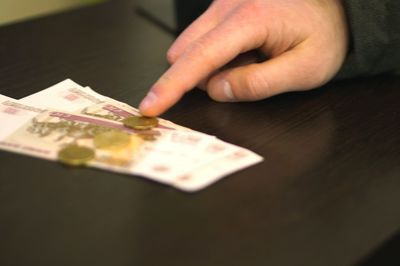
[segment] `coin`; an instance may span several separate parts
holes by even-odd
[[[136,135],[132,135],[130,136],[131,138],[130,145],[130,149],[134,151],[138,150],[141,145],[142,145],[143,141],[143,139]]]
[[[153,134],[139,134],[138,136],[142,139],[146,141],[153,141],[157,140],[156,136]]]
[[[86,147],[79,146],[75,144],[71,144],[61,149],[58,153],[58,160],[62,163],[72,166],[81,166],[85,165],[95,157],[95,154],[94,150]]]
[[[151,129],[158,126],[158,119],[153,117],[135,116],[130,116],[132,117],[125,118],[122,122],[126,127],[138,130],[144,130]]]
[[[111,150],[120,149],[125,147],[129,145],[130,141],[130,135],[124,132],[115,130],[111,130],[113,131],[108,131],[100,133],[94,136],[93,142],[95,147],[99,149],[106,149]]]

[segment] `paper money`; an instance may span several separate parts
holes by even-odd
[[[136,132],[117,122],[93,117],[57,111],[45,111],[30,121],[6,138],[0,144],[4,148],[12,151],[50,160],[57,160],[59,151],[67,145],[74,144],[96,150],[96,158],[87,165],[113,171],[144,176],[163,183],[170,184],[193,169],[220,158],[229,153],[228,145],[224,145],[212,150],[209,144],[218,145],[213,142],[216,138],[195,132],[158,129],[157,141],[145,142],[138,148],[129,146],[119,151],[96,149],[93,140],[97,134],[113,130],[119,130],[135,136]]]
[[[8,97],[4,95],[0,94],[0,102],[2,102],[8,100],[13,100],[13,98]]]
[[[227,175],[262,161],[261,157],[250,151],[222,141],[213,136],[191,130],[166,120],[159,118],[157,126],[146,130],[137,130],[126,127],[123,123],[124,119],[134,116],[141,116],[136,108],[102,95],[87,87],[83,87],[71,80],[66,80],[49,88],[19,100],[15,100],[0,95],[0,121],[7,126],[0,129],[0,149],[55,161],[58,160],[71,165],[85,165],[110,171],[141,176],[187,191],[195,191],[202,189]]]
[[[132,116],[141,116],[140,112],[135,108],[123,103],[115,101],[116,100],[110,101],[107,99],[106,101],[96,104],[88,106],[76,112],[81,114],[98,117],[102,118],[121,122],[125,119]],[[180,130],[184,130],[188,131],[189,129],[171,122],[164,119],[158,118],[159,122],[158,128]]]
[[[228,175],[251,166],[260,162],[263,160],[260,156],[248,150],[236,146],[235,151],[221,158],[200,167],[191,171],[175,180],[175,183],[172,185],[186,191],[196,191],[204,188],[214,183]]]
[[[79,110],[91,105],[102,102],[109,98],[96,93],[88,88],[86,89],[69,79],[61,82],[44,90],[43,90],[21,99],[19,101],[24,104],[40,108],[71,112]]]
[[[8,97],[0,97],[0,120],[2,124],[0,128],[0,140],[4,139],[20,127],[25,123],[33,118],[45,110],[38,108],[22,104],[15,100]]]
[[[84,114],[117,121],[121,121],[126,118],[132,116],[140,116],[139,110],[125,103],[117,101],[108,97],[99,94],[89,87],[83,87],[69,79],[68,79],[39,92],[23,98],[18,102],[31,106],[47,109],[60,110],[70,112],[76,112]],[[162,128],[166,128],[184,130],[190,130],[167,120],[159,118],[160,126]]]

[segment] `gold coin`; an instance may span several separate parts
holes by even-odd
[[[131,135],[130,149],[134,151],[139,149],[138,148],[142,145],[143,142],[143,139],[136,135]]]
[[[95,153],[94,150],[86,147],[79,146],[75,144],[71,144],[61,149],[58,153],[58,160],[63,163],[72,166],[81,166],[85,165],[95,157]]]
[[[157,140],[156,136],[153,134],[139,134],[138,136],[142,139],[146,141],[153,141]]]
[[[151,129],[158,126],[158,119],[154,117],[135,116],[131,116],[131,117],[126,118],[122,121],[124,125],[126,127],[138,130],[144,130]]]
[[[115,130],[104,132],[103,132],[96,135],[95,136],[93,140],[94,146],[99,149],[107,149],[111,150],[120,149],[128,146],[130,142],[130,135],[124,132]]]

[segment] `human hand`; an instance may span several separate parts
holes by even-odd
[[[209,9],[182,33],[168,51],[167,58],[172,65],[153,86],[139,107],[142,114],[148,116],[157,116],[172,106],[188,91],[200,83],[206,89],[210,97],[218,101],[250,101],[263,99],[283,92],[305,90],[315,88],[327,82],[337,73],[344,61],[348,47],[348,30],[342,0],[214,0]],[[256,49],[270,58],[260,63],[253,63],[227,68],[222,68],[240,55]]]

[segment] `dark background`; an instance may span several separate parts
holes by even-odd
[[[218,137],[224,140],[251,149],[266,158],[264,162],[228,177],[201,192],[190,194],[138,177],[127,176],[90,169],[67,169],[55,163],[0,151],[0,265],[286,265],[399,265],[396,233],[400,231],[400,151],[400,114],[398,106],[400,78],[391,76],[380,76],[332,83],[311,92],[285,94],[259,102],[227,104],[213,102],[202,92],[194,90],[162,117],[177,123]],[[163,18],[151,17],[154,11],[138,12],[134,1],[116,0],[107,3],[0,28],[0,93],[16,98],[23,97],[67,78],[91,87],[101,93],[137,106],[149,87],[166,68],[165,53],[174,38],[162,25]]]

